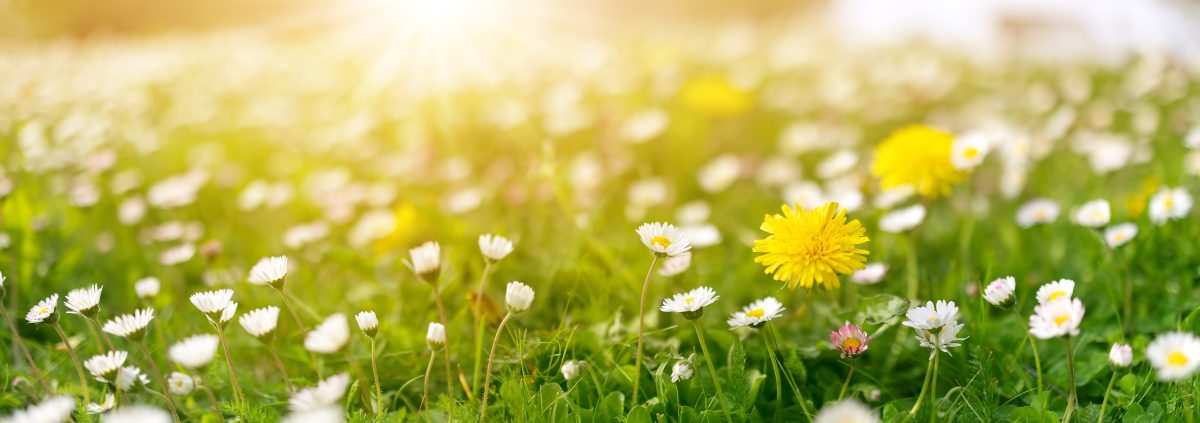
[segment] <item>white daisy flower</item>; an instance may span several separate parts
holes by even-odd
[[[875,197],[873,201],[874,206],[879,209],[889,209],[903,202],[911,197],[915,192],[914,186],[905,184],[881,190]]]
[[[1161,225],[1169,220],[1179,219],[1184,217],[1189,213],[1193,203],[1191,195],[1184,188],[1163,188],[1151,198],[1148,211],[1150,219],[1153,223]]]
[[[344,423],[346,420],[345,411],[339,405],[330,405],[328,406],[323,406],[313,410],[297,412],[290,412],[280,421],[283,423]]]
[[[190,296],[190,300],[198,309],[212,318],[219,313],[222,313],[229,305],[231,301],[233,293],[233,289],[220,289],[220,290],[201,292],[196,293]]]
[[[104,332],[134,340],[139,340],[144,334],[145,330],[148,325],[154,318],[154,310],[150,308],[136,310],[133,314],[120,315],[106,322],[102,329]]]
[[[1117,367],[1128,367],[1132,362],[1132,348],[1129,344],[1114,343],[1110,349],[1109,358],[1111,364]]]
[[[675,214],[676,219],[682,224],[687,225],[701,224],[707,221],[711,214],[711,209],[708,203],[703,200],[693,200],[678,207]]]
[[[349,328],[346,316],[339,313],[330,316],[314,329],[307,334],[304,341],[305,348],[313,352],[324,354],[329,354],[336,353],[346,344],[349,339]]]
[[[1076,298],[1064,297],[1040,304],[1034,308],[1034,314],[1029,317],[1030,334],[1040,339],[1047,339],[1064,336],[1075,336],[1079,334],[1079,326],[1085,312],[1082,302]]]
[[[573,360],[568,360],[563,363],[560,370],[565,380],[570,381],[576,379],[580,374],[582,366],[583,366],[581,362]]]
[[[856,270],[851,274],[850,279],[852,282],[863,285],[868,285],[877,283],[881,281],[887,273],[888,267],[886,263],[876,262],[867,263],[863,269]]]
[[[971,169],[981,164],[988,153],[990,148],[990,143],[987,136],[982,133],[967,133],[954,139],[951,149],[951,160],[952,164],[956,169],[963,170]]]
[[[724,155],[714,159],[699,170],[698,177],[698,184],[704,192],[715,193],[723,191],[733,184],[741,174],[741,166],[737,158],[731,155]]]
[[[905,232],[914,228],[922,222],[926,215],[926,210],[924,206],[920,204],[916,204],[911,206],[891,211],[882,216],[878,223],[880,229],[886,232],[896,233]]]
[[[345,373],[340,373],[319,382],[315,387],[305,388],[295,393],[289,400],[289,409],[294,412],[303,412],[315,410],[323,407],[338,404],[348,388],[350,381],[349,375]]]
[[[166,411],[152,406],[142,405],[122,405],[122,407],[109,412],[102,418],[101,423],[168,423],[173,422],[172,416]]]
[[[441,254],[440,245],[436,242],[427,242],[417,247],[410,249],[410,265],[413,271],[420,277],[429,283],[436,280],[440,273],[441,259]]]
[[[822,179],[826,180],[834,178],[852,170],[859,161],[859,155],[851,149],[842,149],[831,154],[821,161],[817,166],[815,170],[816,175]]]
[[[124,392],[129,392],[138,388],[149,384],[150,382],[147,376],[138,368],[134,366],[125,366],[119,371],[113,384],[117,390]]]
[[[103,288],[94,284],[89,287],[72,290],[66,295],[64,305],[71,310],[69,313],[92,317],[97,311]]]
[[[1074,220],[1081,225],[1090,228],[1098,228],[1107,225],[1111,218],[1111,213],[1109,203],[1103,199],[1098,199],[1087,202],[1078,208],[1074,216]]]
[[[115,396],[111,393],[107,393],[101,403],[91,403],[87,404],[86,409],[87,414],[98,414],[106,412],[112,409],[115,405]]]
[[[137,294],[138,298],[149,298],[157,295],[160,290],[160,282],[158,278],[154,277],[147,277],[137,280],[134,285],[136,294]]]
[[[485,259],[494,262],[502,260],[514,250],[514,246],[512,242],[506,238],[498,235],[488,234],[484,234],[479,237],[478,242],[479,248]]]
[[[261,259],[251,268],[247,281],[252,284],[259,285],[272,284],[273,286],[281,283],[288,271],[289,261],[286,256],[274,256]]]
[[[329,228],[327,224],[319,222],[314,222],[299,224],[285,231],[282,237],[282,242],[284,246],[290,249],[297,249],[325,238],[329,232]]]
[[[222,311],[219,321],[223,327],[231,321],[235,317],[238,304],[239,303],[231,301]]]
[[[1041,286],[1036,293],[1036,297],[1039,304],[1043,304],[1049,302],[1062,298],[1071,298],[1073,295],[1073,290],[1075,286],[1075,281],[1068,279],[1060,279]]]
[[[917,338],[921,347],[932,349],[929,359],[932,360],[937,352],[940,351],[950,354],[948,348],[959,347],[960,345],[959,341],[967,339],[964,337],[960,338],[958,335],[964,325],[955,321],[951,321],[935,329],[917,329]]]
[[[1200,339],[1191,333],[1179,332],[1171,332],[1158,336],[1148,345],[1145,353],[1147,359],[1157,372],[1160,381],[1173,381],[1186,379],[1193,374],[1200,362]]]
[[[378,331],[379,322],[376,315],[373,311],[363,311],[355,314],[355,319],[361,331],[368,337],[374,338]]]
[[[713,246],[718,244],[723,240],[720,230],[714,225],[710,223],[700,223],[702,224],[686,225],[679,228],[688,240],[691,248],[703,248]]]
[[[194,257],[196,250],[195,244],[190,243],[185,243],[165,249],[159,254],[158,259],[159,263],[165,266],[169,266],[183,263]]]
[[[1104,233],[1104,237],[1107,244],[1110,248],[1116,248],[1125,244],[1134,238],[1138,233],[1138,227],[1135,223],[1129,222],[1114,225],[1106,229]]]
[[[622,139],[629,143],[636,144],[643,143],[652,139],[663,133],[668,126],[669,121],[669,117],[667,113],[660,109],[646,109],[630,115],[620,126],[619,132]]]
[[[273,332],[276,327],[280,310],[277,306],[268,306],[259,309],[253,310],[239,317],[239,323],[244,329],[248,333],[256,338],[261,338],[265,335]]]
[[[0,419],[0,423],[61,423],[67,421],[70,417],[75,408],[75,401],[72,397],[65,395],[61,395],[46,399],[36,405],[31,405],[8,416]]]
[[[439,347],[445,344],[446,340],[446,330],[444,325],[432,321],[428,326],[426,338],[427,343],[432,347]]]
[[[535,293],[532,288],[518,281],[513,281],[507,284],[505,301],[508,310],[513,313],[519,313],[528,309],[535,297]]]
[[[187,369],[202,369],[211,363],[214,358],[217,349],[219,345],[219,338],[211,334],[199,334],[184,339],[174,344],[167,349],[168,357],[174,362]]]
[[[34,324],[42,323],[48,320],[52,323],[54,320],[55,312],[58,302],[59,297],[58,294],[52,294],[51,296],[44,299],[31,308],[27,314],[26,319],[29,323]]]
[[[852,398],[840,401],[825,406],[814,416],[813,423],[877,423],[881,422],[879,414],[876,411],[865,405],[856,399]]]
[[[185,396],[190,394],[193,390],[195,386],[193,378],[186,374],[179,372],[174,372],[168,377],[167,382],[168,388],[171,393],[180,396]]]
[[[985,300],[998,307],[1003,306],[1011,300],[1016,287],[1015,280],[1012,276],[1006,276],[995,280],[986,287],[983,295]]]
[[[687,380],[693,378],[694,370],[690,359],[688,360],[678,360],[672,367],[671,378],[672,382],[677,382],[681,380]]]
[[[1016,221],[1018,225],[1023,228],[1028,228],[1040,224],[1050,223],[1057,219],[1060,212],[1059,204],[1049,199],[1040,198],[1029,201],[1020,207],[1017,212]]]
[[[715,302],[719,297],[714,290],[708,287],[700,287],[690,291],[676,294],[672,297],[664,300],[660,310],[664,312],[681,313],[690,320],[700,317],[703,308]]]
[[[727,322],[731,328],[751,326],[755,326],[773,319],[779,317],[784,309],[783,305],[779,301],[772,297],[768,297],[756,301],[744,307],[742,311],[735,312]]]
[[[111,382],[115,373],[123,366],[127,357],[127,352],[123,351],[109,351],[104,354],[94,355],[83,363],[88,372],[99,381],[107,383]]]
[[[654,253],[661,256],[673,257],[688,252],[691,248],[690,240],[683,231],[668,223],[660,222],[642,224],[636,231],[644,245]]]
[[[935,303],[931,301],[927,302],[925,306],[914,307],[907,312],[906,317],[909,319],[902,324],[914,329],[923,330],[927,330],[936,329],[956,321],[959,309],[953,301],[948,301],[940,300]]]
[[[672,257],[668,257],[662,260],[662,263],[658,270],[659,274],[666,277],[670,277],[678,275],[684,272],[690,267],[692,255],[690,251],[689,252]]]

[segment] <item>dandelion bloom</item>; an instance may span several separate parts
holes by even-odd
[[[1117,367],[1128,367],[1132,361],[1132,347],[1127,344],[1116,343],[1112,345],[1109,355],[1109,359],[1111,364]]]
[[[1193,374],[1200,362],[1200,340],[1193,334],[1181,332],[1172,332],[1157,337],[1148,345],[1145,353],[1147,359],[1156,370],[1159,379],[1163,381],[1183,380]]]
[[[983,295],[985,300],[998,307],[1006,304],[1013,298],[1013,294],[1015,290],[1015,279],[1010,276],[995,279],[986,287]]]
[[[875,160],[871,168],[871,174],[881,178],[881,185],[885,189],[906,185],[912,186],[918,193],[926,197],[937,197],[949,194],[951,186],[965,178],[965,173],[954,166],[951,156],[954,139],[952,134],[925,125],[911,125],[895,131],[877,146]]]
[[[758,325],[771,320],[779,316],[784,309],[783,305],[773,297],[768,297],[763,299],[756,301],[745,307],[741,311],[734,313],[727,323],[733,328]]]
[[[1040,339],[1047,339],[1064,336],[1075,336],[1079,334],[1079,326],[1085,311],[1082,302],[1076,298],[1063,297],[1058,299],[1040,304],[1035,307],[1034,314],[1029,317],[1030,334]]]
[[[858,244],[869,242],[865,229],[858,220],[847,221],[845,213],[835,201],[810,210],[782,206],[783,214],[766,215],[760,229],[772,235],[754,242],[753,252],[762,254],[754,258],[755,262],[765,266],[765,273],[772,274],[775,281],[785,281],[789,288],[803,287],[810,288],[817,282],[828,289],[840,287],[838,274],[848,274],[865,267],[867,250],[858,248]]]
[[[846,321],[844,325],[835,330],[830,333],[830,337],[833,347],[841,352],[842,358],[851,357],[855,357],[868,350],[869,346],[868,344],[872,338],[859,326]]]

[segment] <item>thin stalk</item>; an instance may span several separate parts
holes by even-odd
[[[1076,398],[1075,377],[1075,368],[1073,350],[1071,337],[1067,335],[1066,340],[1070,391],[1067,405],[1063,417],[1062,422],[1065,423],[1070,421],[1075,407]]]
[[[56,321],[52,325],[55,330],[62,340],[68,351],[80,380],[80,386],[83,391],[84,404],[90,403],[90,396],[86,377],[77,355],[66,334],[62,329],[60,324]]]
[[[219,340],[224,353],[225,359],[230,376],[231,384],[235,395],[235,399],[239,406],[243,404],[245,400],[242,393],[234,365],[233,365],[227,342],[224,335],[223,330],[218,324],[214,323],[214,326],[219,337]]]
[[[907,422],[913,418],[919,410],[923,402],[934,368],[934,360],[932,359],[928,362],[926,374],[922,386],[922,388],[914,404],[914,405],[906,416],[902,421]],[[935,359],[936,357],[936,350],[935,352]]]
[[[450,338],[449,334],[450,330],[449,322],[446,315],[445,310],[436,280],[433,284],[433,294],[439,315],[440,323],[447,328],[444,345],[445,357],[444,357],[448,394],[450,399],[454,400],[454,382],[451,361],[452,360]]]
[[[1030,344],[1030,346],[1035,362],[1037,388],[1039,396],[1043,391],[1043,376],[1040,361],[1040,354],[1035,340],[1029,331],[1028,325],[1022,324],[1025,332],[1026,339]],[[1014,314],[1018,317],[1018,321],[1022,320],[1022,317],[1014,306],[1012,309]]]
[[[1105,415],[1106,407],[1110,393],[1117,377],[1117,373],[1116,369],[1114,369],[1110,378],[1110,381],[1107,386],[1102,402],[1099,412],[1097,423],[1102,423]]]
[[[136,342],[138,344],[150,366],[150,368],[159,386],[164,388],[161,394],[167,404],[168,408],[172,415],[175,422],[180,422],[174,402],[169,393],[165,388],[169,386],[166,381],[145,344],[141,339]]]
[[[382,393],[378,371],[376,352],[376,342],[373,336],[370,340],[371,368],[376,388],[376,396],[377,414],[384,415]]]
[[[780,421],[782,404],[782,381],[777,358],[771,345],[766,336],[762,336],[762,337],[770,359],[775,379],[776,397],[775,415],[774,419],[776,422]]]
[[[732,423],[732,419],[725,395],[714,364],[708,350],[704,334],[704,330],[697,320],[691,320],[696,330],[699,342],[716,389],[717,395],[719,399],[727,422]]]
[[[17,345],[40,384],[44,393],[51,393],[53,390],[47,382],[43,373],[34,361],[16,327],[6,311],[5,307],[0,306],[0,313],[10,328],[12,335],[13,343]]]
[[[479,423],[483,423],[486,419],[487,404],[489,393],[489,388],[491,377],[492,364],[500,337],[504,328],[512,315],[509,311],[501,321],[496,331],[486,364],[485,376],[481,398]]]
[[[114,350],[113,346],[106,333],[103,332],[97,321],[87,316],[83,316],[91,337],[95,342],[100,343],[101,348],[100,353],[104,352],[103,348],[107,346],[108,350]]]
[[[798,402],[800,403],[802,410],[809,421],[813,421],[813,416],[807,405],[808,405],[799,387],[794,380],[790,372],[785,368],[783,374],[793,391]],[[767,334],[771,344],[772,351],[780,351],[776,333],[772,325],[768,321],[765,325],[767,329]],[[775,356],[777,361],[779,356]]]
[[[428,363],[423,381],[423,394],[420,408],[424,409],[427,418],[429,422],[433,422],[431,412],[428,406],[429,390],[429,382],[432,370],[436,355],[436,350],[431,350],[430,358]]]
[[[854,374],[856,367],[856,360],[852,357],[850,361],[850,369],[840,391],[838,398],[839,401],[843,399],[846,391]]]
[[[278,355],[273,343],[267,343],[267,348],[278,370],[280,371],[289,394],[294,393],[294,388],[290,380],[290,377],[286,369],[286,367]]]
[[[1194,407],[1192,390],[1189,384],[1189,381],[1185,380],[1180,382],[1182,387],[1186,410],[1185,414],[1187,417],[1187,423],[1194,423],[1195,408]]]
[[[936,422],[937,412],[937,377],[940,365],[940,354],[934,356],[933,362],[934,366],[933,375],[930,381],[930,422]]]
[[[293,318],[298,331],[302,337],[308,332],[299,315],[295,309],[289,296],[284,289],[283,281],[280,281],[278,285],[274,284],[269,285],[278,291],[285,306]],[[315,354],[310,351],[308,353],[309,361],[313,368],[318,380],[323,379],[321,368],[316,359]]]
[[[220,418],[222,417],[222,413],[218,402],[211,388],[207,386],[207,384],[202,382],[201,376],[197,375],[197,384],[207,395],[212,405],[214,413]]]
[[[485,266],[481,275],[476,294],[475,310],[478,315],[476,325],[473,368],[472,373],[471,391],[473,392],[478,389],[479,376],[482,359],[482,353],[486,316],[482,304],[487,281],[492,268],[492,260],[485,260]]]
[[[635,369],[632,402],[635,405],[639,403],[638,395],[642,368],[643,345],[644,333],[644,315],[649,283],[654,269],[659,258],[658,254],[654,254],[643,284],[640,298],[639,313],[638,340],[635,358]]]

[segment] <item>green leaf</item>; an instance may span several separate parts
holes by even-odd
[[[728,369],[728,382],[721,382],[717,375],[713,376],[716,383],[724,383],[725,391],[731,402],[734,409],[747,409],[754,404],[749,399],[749,382],[746,372],[746,354],[744,346],[741,342],[736,341],[730,347]]]
[[[651,416],[648,410],[642,406],[635,406],[630,411],[626,417],[626,422],[631,423],[652,423]]]
[[[859,320],[869,325],[881,325],[896,317],[902,316],[906,313],[909,306],[909,301],[893,295],[882,294],[865,298],[860,305]]]
[[[607,394],[594,411],[594,417],[599,421],[614,421],[622,415],[623,411],[624,395],[619,392],[611,392]]]

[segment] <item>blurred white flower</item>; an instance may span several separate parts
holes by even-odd
[[[719,244],[722,240],[722,236],[719,230],[715,225],[708,223],[681,226],[680,230],[684,233],[692,248],[703,248]]]
[[[979,165],[986,157],[990,148],[990,141],[985,133],[977,132],[970,132],[957,137],[954,139],[951,149],[951,162],[956,169],[963,170],[971,169]]]
[[[1149,210],[1149,216],[1151,221],[1156,224],[1160,225],[1169,220],[1179,219],[1185,217],[1189,213],[1193,203],[1191,195],[1183,188],[1171,188],[1167,187],[1162,189],[1150,199]]]
[[[31,405],[23,409],[15,411],[14,413],[0,420],[0,423],[61,423],[68,420],[75,408],[75,401],[72,397],[65,395],[61,395],[48,398],[37,404]]]
[[[1039,304],[1050,302],[1063,298],[1071,298],[1073,295],[1073,290],[1075,286],[1075,281],[1068,279],[1060,279],[1041,286],[1036,293],[1036,298]]]
[[[94,355],[83,363],[84,367],[88,370],[90,374],[98,380],[106,383],[113,381],[114,374],[123,366],[127,358],[127,352],[123,351],[109,351],[103,354]]]
[[[346,419],[345,413],[341,406],[334,405],[329,405],[306,411],[296,411],[290,412],[280,421],[283,423],[344,423]]]
[[[1104,237],[1107,244],[1110,248],[1115,248],[1125,244],[1134,238],[1138,233],[1138,226],[1132,222],[1127,222],[1114,225],[1106,229],[1104,233]]]
[[[814,417],[813,423],[878,423],[881,421],[878,413],[869,407],[860,402],[855,398],[848,399],[828,404],[821,408]]]
[[[203,368],[210,364],[214,358],[217,349],[219,345],[219,337],[209,334],[199,334],[184,339],[175,343],[168,348],[167,354],[170,359],[177,364],[185,368],[194,370]]]
[[[1111,364],[1117,367],[1128,367],[1132,361],[1132,348],[1129,344],[1114,343],[1110,349],[1109,358]]]
[[[280,309],[275,306],[268,306],[259,309],[253,310],[242,315],[239,319],[239,323],[247,333],[256,338],[261,338],[265,335],[271,333],[276,328]]]
[[[332,354],[338,352],[346,344],[349,339],[349,328],[347,318],[342,314],[338,313],[330,316],[314,329],[307,334],[304,341],[305,348],[312,352],[324,354]]]
[[[140,197],[134,196],[124,199],[118,206],[117,215],[120,222],[126,225],[132,225],[138,223],[145,215],[147,207],[145,201]]]
[[[100,414],[111,410],[115,405],[115,396],[111,393],[107,393],[101,403],[91,403],[87,404],[86,409],[87,414]]]
[[[566,360],[561,366],[560,370],[565,380],[570,381],[576,379],[580,374],[582,366],[582,363],[574,360]]]
[[[985,288],[983,296],[986,301],[998,307],[1007,304],[1009,300],[1013,299],[1013,294],[1016,288],[1015,279],[1011,276],[1007,276],[996,279]]]
[[[519,313],[527,310],[530,306],[535,296],[533,289],[527,285],[517,281],[512,281],[507,284],[506,291],[506,305],[509,311],[513,313]]]
[[[480,189],[472,187],[467,187],[449,193],[442,197],[441,206],[446,213],[454,215],[466,213],[479,207],[483,200],[483,193]]]
[[[805,181],[798,181],[785,186],[783,192],[783,197],[786,204],[797,206],[801,208],[810,209],[821,206],[826,203],[825,196],[820,187],[813,182]]]
[[[663,276],[668,277],[675,276],[685,271],[690,267],[692,256],[691,252],[687,252],[673,257],[668,257],[662,260],[662,263],[658,270],[658,273]]]
[[[158,295],[160,288],[160,282],[157,277],[150,276],[152,277],[147,277],[137,280],[134,285],[136,294],[140,298],[148,298]]]
[[[859,158],[858,154],[848,148],[834,152],[827,157],[816,167],[816,175],[821,178],[826,180],[834,178],[850,171],[858,164]]]
[[[103,288],[94,284],[89,287],[72,290],[66,295],[64,305],[71,310],[69,313],[87,316],[94,316],[97,311]]]
[[[190,243],[185,243],[177,246],[168,248],[164,250],[159,254],[158,259],[159,263],[165,266],[169,266],[182,263],[188,261],[195,255],[196,249],[194,245]]]
[[[195,386],[193,379],[189,375],[179,372],[172,372],[167,381],[168,388],[171,393],[175,395],[184,396],[189,395],[193,390]]]
[[[1074,218],[1076,222],[1083,226],[1091,228],[1098,228],[1106,225],[1110,222],[1111,215],[1109,203],[1103,199],[1097,199],[1085,203],[1077,209]]]
[[[756,175],[756,180],[759,185],[765,187],[775,187],[784,185],[799,180],[803,175],[801,167],[792,160],[787,158],[779,157],[770,157],[762,162],[759,166]]]
[[[1189,175],[1196,176],[1200,176],[1200,151],[1189,151],[1184,157],[1184,169]]]
[[[410,261],[409,263],[414,273],[427,282],[432,282],[436,280],[440,273],[441,269],[441,252],[440,245],[436,242],[431,241],[409,250]]]
[[[200,170],[194,170],[187,173],[170,177],[160,181],[149,189],[147,193],[147,200],[149,204],[157,208],[170,209],[189,205],[195,202],[197,192],[208,180],[208,174]]]
[[[655,138],[662,134],[667,128],[669,121],[669,117],[666,112],[660,109],[647,109],[636,113],[630,116],[624,121],[620,127],[621,138],[627,142],[636,144],[645,142]]]
[[[1171,381],[1184,380],[1192,375],[1200,364],[1200,340],[1194,334],[1183,332],[1170,332],[1157,337],[1148,345],[1145,353],[1147,359],[1157,372],[1159,381]]]
[[[908,207],[891,211],[882,216],[879,221],[879,228],[886,232],[898,233],[908,231],[916,227],[924,220],[926,213],[925,207],[921,204],[916,204]]]
[[[129,392],[139,387],[144,387],[150,383],[148,378],[138,367],[130,366],[124,366],[117,375],[116,379],[113,383],[117,390],[124,392]]]
[[[709,204],[702,200],[694,200],[677,207],[675,215],[676,219],[683,225],[698,224],[706,222],[709,218],[711,214],[711,210]]]
[[[867,285],[877,283],[881,281],[888,271],[888,267],[886,263],[878,262],[873,262],[871,263],[867,263],[863,269],[856,270],[851,274],[850,279],[853,282],[858,284]]]
[[[252,268],[247,279],[249,283],[257,285],[274,284],[282,280],[286,275],[288,270],[289,262],[287,256],[274,256],[261,258]]]
[[[291,249],[297,249],[320,240],[327,236],[329,229],[327,224],[318,221],[296,225],[285,231],[282,238],[282,242],[285,247]]]
[[[645,208],[662,204],[667,200],[668,192],[668,187],[662,180],[655,178],[647,178],[631,183],[628,189],[629,205],[638,208]]]
[[[169,423],[174,421],[171,415],[166,411],[152,406],[144,405],[123,405],[119,408],[111,411],[105,414],[101,423]]]
[[[672,367],[671,378],[672,382],[677,382],[681,380],[687,380],[693,378],[694,370],[690,360],[678,360]]]
[[[490,234],[484,234],[479,237],[478,242],[480,250],[486,260],[495,262],[503,259],[513,251],[514,247],[512,242],[506,238],[502,236]]]
[[[1016,217],[1017,225],[1023,228],[1028,228],[1040,224],[1050,223],[1057,219],[1060,209],[1057,203],[1049,199],[1039,198],[1027,202],[1018,209]]]
[[[912,196],[915,191],[912,185],[901,185],[880,191],[875,197],[873,205],[879,209],[889,209],[903,202]]]
[[[194,294],[190,296],[191,303],[197,307],[202,312],[212,317],[219,313],[222,313],[232,300],[233,289],[220,289],[220,290],[200,292]]]
[[[698,182],[700,187],[705,191],[711,193],[717,193],[723,191],[733,184],[739,176],[741,172],[741,166],[737,158],[731,155],[723,155],[711,161],[700,170],[698,176]]]
[[[363,213],[351,228],[347,236],[349,244],[353,247],[358,248],[362,248],[377,240],[387,236],[393,232],[396,228],[396,216],[393,211],[386,209],[376,209]]]
[[[295,393],[289,400],[289,409],[294,412],[302,412],[311,411],[339,403],[350,383],[350,376],[345,373],[340,373],[319,382],[315,387],[305,388]]]
[[[444,325],[432,321],[428,326],[426,337],[427,343],[432,347],[439,347],[445,344],[446,340],[446,330]]]
[[[1085,312],[1082,302],[1078,298],[1063,297],[1048,302],[1042,303],[1035,307],[1034,314],[1029,318],[1030,334],[1040,339],[1048,339],[1063,336],[1075,336],[1079,334],[1079,327]]]

